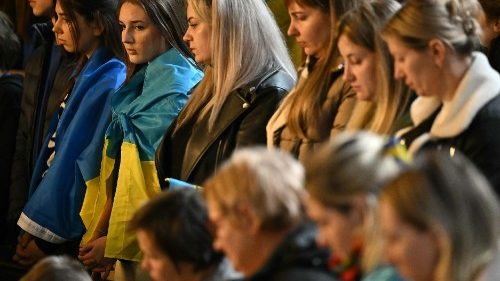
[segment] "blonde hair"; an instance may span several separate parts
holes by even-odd
[[[243,227],[239,220],[238,206],[244,202],[250,205],[260,219],[260,229],[266,231],[277,231],[284,230],[295,225],[302,219],[304,214],[301,199],[303,194],[304,170],[300,163],[287,153],[276,150],[269,150],[261,148],[247,148],[236,151],[230,159],[209,179],[204,184],[204,193],[207,200],[214,203],[236,226]]]
[[[317,122],[322,119],[319,115],[322,111],[321,108],[325,101],[332,83],[332,70],[336,67],[339,62],[340,57],[336,46],[337,42],[337,36],[333,29],[330,35],[326,57],[319,60],[310,72],[307,79],[299,84],[294,91],[294,95],[285,100],[285,105],[292,109],[289,114],[287,123],[292,133],[302,138],[308,138],[307,134],[308,128],[318,128],[322,125]],[[297,3],[306,5],[313,4],[309,7],[319,9],[330,17],[330,24],[332,29],[343,14],[359,5],[363,0],[317,0],[315,1],[295,0]]]
[[[354,133],[344,132],[331,142],[326,144],[312,155],[305,164],[306,172],[306,189],[311,197],[317,200],[326,207],[334,209],[343,214],[347,214],[352,210],[354,198],[360,195],[364,196],[368,209],[363,220],[363,227],[364,247],[361,264],[364,272],[370,272],[381,264],[382,248],[378,218],[378,204],[377,197],[383,185],[399,173],[404,166],[403,157],[399,158],[390,153],[392,149],[397,148],[395,143],[389,143],[383,138],[370,132],[360,132]]]
[[[381,200],[391,205],[402,220],[420,231],[435,232],[443,243],[434,275],[434,280],[441,281],[471,281],[476,279],[485,266],[491,261],[497,250],[497,244],[500,232],[500,206],[496,196],[493,192],[487,181],[473,165],[462,155],[456,154],[452,157],[443,153],[435,151],[424,155],[416,161],[412,168],[398,176],[395,180],[385,187],[381,195]]]
[[[205,114],[209,114],[209,129],[212,127],[225,101],[231,92],[247,85],[275,69],[282,69],[295,79],[296,73],[286,47],[284,39],[271,12],[263,0],[189,0],[188,4],[193,6],[194,11],[199,14],[200,18],[210,24],[211,28],[212,58],[212,65],[206,66],[204,77],[191,95],[190,100],[180,115],[180,121],[200,113],[198,120]]]
[[[375,78],[378,84],[375,90],[376,100],[374,108],[368,105],[359,118],[362,121],[358,123],[349,122],[349,129],[368,129],[373,132],[381,134],[391,134],[395,130],[394,126],[397,120],[405,113],[411,94],[409,90],[402,81],[394,79],[393,62],[387,46],[380,35],[379,31],[390,18],[400,8],[400,4],[394,0],[377,0],[365,3],[358,8],[350,11],[343,16],[338,25],[338,37],[344,35],[352,42],[367,49],[376,55]],[[357,104],[357,112],[359,107]]]
[[[428,42],[435,38],[439,39],[455,52],[462,55],[468,55],[479,46],[479,38],[478,33],[480,29],[478,23],[472,15],[477,8],[477,2],[473,0],[408,0],[406,4],[400,9],[384,28],[383,33],[383,37],[394,36],[409,48],[420,50],[427,48]]]

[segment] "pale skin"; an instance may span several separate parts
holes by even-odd
[[[236,270],[240,272],[246,277],[250,276],[257,272],[265,263],[286,235],[289,229],[274,232],[264,231],[260,229],[261,220],[250,205],[245,203],[240,204],[237,209],[239,223],[237,224],[226,215],[222,213],[216,203],[208,198],[207,203],[209,213],[209,217],[215,226],[216,230],[216,234],[214,240],[214,248],[223,252],[230,261]]]
[[[32,9],[34,15],[40,17],[51,17],[53,13],[52,6],[52,0],[28,0],[29,5]]]
[[[162,252],[151,233],[145,230],[137,230],[137,237],[139,246],[144,255],[141,264],[141,268],[149,274],[150,278],[154,281],[200,281],[205,280],[213,273],[214,269],[210,268],[206,270],[195,270],[193,265],[187,263],[181,262],[178,263],[176,269],[174,262],[169,256]]]
[[[375,91],[377,86],[376,79],[376,67],[377,61],[375,53],[364,47],[354,43],[345,35],[340,35],[338,42],[338,48],[340,53],[344,60],[344,72],[343,77],[344,81],[348,82],[355,91],[358,99],[368,101],[376,101],[376,95]]]
[[[460,55],[452,51],[444,42],[439,39],[434,39],[430,40],[427,47],[423,50],[415,50],[408,47],[395,36],[388,36],[383,39],[388,43],[389,50],[394,59],[394,71],[395,79],[403,80],[407,86],[416,92],[420,96],[433,96],[438,98],[443,101],[451,101],[459,84],[471,63],[472,59],[470,55]]]
[[[287,8],[291,20],[289,28],[287,32],[289,36],[295,37],[296,41],[303,49],[306,55],[315,57],[320,60],[326,58],[332,28],[331,26],[329,14],[316,7],[302,6],[295,1],[291,1]]]
[[[149,62],[169,49],[165,40],[160,31],[151,21],[142,7],[139,5],[128,2],[125,2],[121,7],[119,17],[119,21],[122,31],[121,36],[123,44],[127,52],[130,61],[135,64],[140,64]]]
[[[435,231],[422,231],[417,229],[412,225],[402,220],[393,206],[388,200],[382,200],[380,204],[380,212],[382,232],[385,242],[385,256],[387,260],[397,268],[401,275],[409,280],[420,281],[435,281],[435,274],[436,266],[439,262],[439,257],[440,241]]]
[[[363,241],[362,227],[365,207],[361,200],[357,205],[353,199],[353,208],[347,215],[331,207],[327,207],[318,200],[308,195],[304,201],[308,216],[314,221],[318,228],[318,233],[316,239],[318,246],[329,248],[336,256],[342,260],[346,260],[350,258],[356,246],[361,245]]]
[[[79,34],[78,42],[75,42],[71,33],[71,28],[72,20],[65,14],[58,0],[55,7],[56,18],[54,22],[53,31],[55,34],[57,42],[68,52],[73,53],[80,53],[84,55],[89,59],[95,50],[96,50],[100,43],[100,37],[104,29],[94,22],[87,22],[82,16],[77,13],[75,13],[77,24],[78,22]]]
[[[187,14],[188,28],[186,32],[183,37],[183,40],[186,41],[189,47],[195,58],[195,61],[200,64],[211,65],[212,63],[211,29],[211,25],[205,21],[197,14],[192,5],[188,2],[187,10]]]

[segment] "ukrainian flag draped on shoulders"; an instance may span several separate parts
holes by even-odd
[[[159,144],[163,135],[188,100],[188,92],[202,79],[203,73],[195,67],[193,62],[181,55],[175,48],[171,48],[134,74],[128,82],[112,96],[112,120],[106,133],[100,169],[100,174],[92,178],[86,178],[87,189],[81,213],[87,231],[81,243],[86,243],[99,236],[97,228],[107,202],[112,195],[112,209],[108,227],[105,253],[106,257],[140,261],[141,255],[135,239],[135,235],[127,231],[127,225],[135,211],[147,200],[160,192],[160,187],[154,162],[155,151]]]
[[[94,166],[100,162],[100,153],[94,154],[87,152],[102,150],[102,140],[109,122],[111,94],[119,88],[126,78],[126,67],[121,61],[111,56],[105,48],[98,48],[91,56],[76,79],[75,83],[61,116],[56,112],[50,126],[40,154],[37,160],[30,185],[29,198],[18,222],[19,226],[27,232],[46,241],[56,244],[80,239],[84,232],[84,228],[79,214],[85,191],[85,184],[83,176],[80,172],[79,165]],[[53,152],[47,147],[50,139],[56,132],[54,157],[49,168],[46,161]]]

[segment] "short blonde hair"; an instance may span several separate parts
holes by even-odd
[[[266,231],[280,231],[295,225],[303,218],[304,214],[301,198],[303,193],[304,171],[300,163],[290,155],[277,150],[269,150],[263,148],[247,148],[236,151],[230,159],[210,178],[204,183],[204,194],[208,201],[214,202],[218,209],[231,219],[235,225],[239,226],[237,207],[242,203],[250,205],[260,219],[260,229]]]
[[[415,162],[414,166],[399,176],[384,188],[380,199],[392,206],[402,220],[420,231],[431,232],[436,232],[443,243],[436,268],[434,280],[441,281],[470,281],[477,277],[480,272],[492,259],[497,250],[497,244],[500,232],[500,206],[496,196],[487,181],[473,165],[464,157],[458,153],[451,157],[441,152],[433,151],[425,154]]]

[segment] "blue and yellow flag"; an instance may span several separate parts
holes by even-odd
[[[82,243],[86,243],[99,236],[101,221],[106,208],[112,207],[107,232],[107,239],[105,257],[139,261],[141,257],[134,234],[127,231],[127,225],[136,210],[147,200],[160,192],[160,187],[154,162],[155,151],[159,144],[163,135],[187,101],[189,90],[201,80],[203,74],[190,61],[182,56],[175,48],[171,48],[135,74],[126,85],[116,92],[112,98],[112,120],[107,130],[102,155],[100,174],[86,181],[87,189],[82,209],[80,214],[87,230]]]
[[[30,186],[30,196],[18,222],[19,226],[28,233],[52,243],[60,243],[79,240],[85,231],[79,214],[85,191],[84,175],[80,174],[81,166],[89,167],[85,171],[98,170],[101,155],[89,152],[102,150],[102,142],[109,120],[111,94],[118,89],[125,79],[126,73],[125,65],[117,59],[111,57],[106,49],[101,48],[95,51],[80,73],[77,79],[60,118],[55,114],[40,154],[37,160]],[[49,139],[56,132],[55,145],[55,155],[49,168],[46,161],[53,152],[48,148]]]

